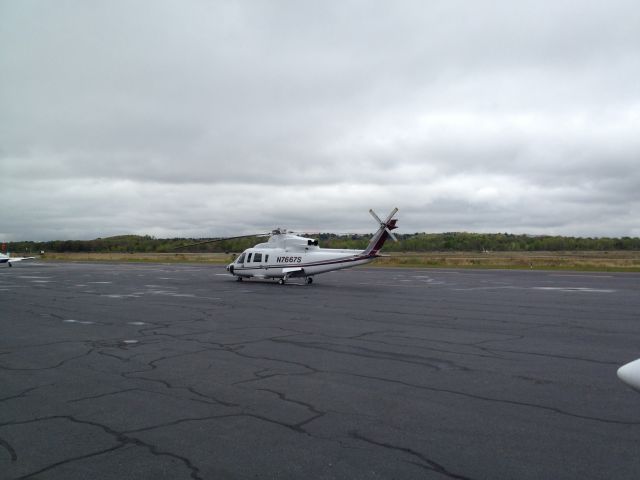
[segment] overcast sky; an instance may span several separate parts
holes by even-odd
[[[0,240],[89,239],[133,232],[161,237],[219,236],[269,230],[277,226],[306,231],[372,232],[376,226],[367,212],[372,206],[381,217],[397,205],[400,233],[468,231],[593,236],[640,236],[640,4],[637,0],[581,1],[386,1],[57,1],[0,0]]]

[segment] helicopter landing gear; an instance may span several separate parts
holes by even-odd
[[[286,279],[282,278],[278,280],[278,284],[280,285],[284,285],[285,284],[285,280]]]
[[[311,277],[306,277],[305,282],[305,283],[310,285],[311,284],[313,283],[313,278]]]
[[[236,278],[237,283],[238,282],[242,282],[243,280],[243,278],[239,276]]]

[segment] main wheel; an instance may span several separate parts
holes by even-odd
[[[278,280],[278,284],[283,285],[285,284],[285,280],[282,278]]]
[[[308,284],[312,284],[313,282],[313,278],[311,277],[306,277],[306,283]]]

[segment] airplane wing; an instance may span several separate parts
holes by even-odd
[[[37,258],[35,257],[10,257],[6,255],[2,254],[0,254],[0,264],[8,264],[10,267],[13,262],[19,262],[25,260],[33,260]]]
[[[619,379],[636,390],[640,391],[640,359],[638,359],[620,367],[617,372]]]

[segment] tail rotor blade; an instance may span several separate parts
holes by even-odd
[[[398,212],[398,208],[396,206],[388,216],[384,222],[383,222],[371,208],[369,212],[376,221],[381,225],[386,225],[390,222],[394,215]]]
[[[372,216],[379,224],[383,224],[383,223],[379,217],[377,215],[371,208],[369,211],[369,212]]]
[[[389,236],[391,238],[396,242],[398,241],[395,235],[392,233],[390,228],[388,227],[390,224],[394,215],[398,212],[398,208],[396,206],[391,212],[386,219],[384,223],[385,227],[385,230]],[[395,226],[391,227],[395,229]]]
[[[386,224],[390,223],[389,222],[398,211],[398,207],[394,208],[392,212],[389,214],[384,223]]]

